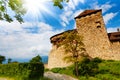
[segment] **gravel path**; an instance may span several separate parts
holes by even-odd
[[[70,76],[63,74],[56,73],[50,72],[45,72],[44,77],[46,77],[53,80],[79,80],[77,79],[76,79]],[[9,80],[5,78],[4,78],[0,78],[0,80]]]
[[[77,79],[76,79],[70,76],[63,74],[56,73],[50,72],[46,72],[44,75],[44,76],[53,80],[79,80]]]

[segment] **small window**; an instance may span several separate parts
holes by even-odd
[[[97,28],[101,28],[101,24],[100,21],[98,21],[96,22]]]
[[[100,24],[99,26],[98,24],[97,28],[101,28]]]

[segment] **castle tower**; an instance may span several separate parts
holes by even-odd
[[[83,36],[84,39],[83,42],[85,45],[86,53],[87,51],[88,55],[94,58],[94,57],[98,57],[103,59],[107,59],[120,60],[120,32],[111,33],[107,34],[107,33],[104,22],[102,15],[102,10],[85,10],[85,11],[81,13],[81,14],[76,17],[75,17],[77,29],[74,31],[77,31],[80,36]],[[52,49],[49,54],[48,64],[48,68],[63,67],[69,66],[72,63],[66,63],[63,59],[65,55],[64,52],[64,48],[62,47],[57,47],[57,45],[61,42],[60,39],[63,35],[63,33],[67,32],[71,32],[75,30],[68,30],[70,31],[66,31],[62,33],[52,36],[50,39],[53,46],[52,45]]]
[[[109,55],[111,52],[110,48],[110,44],[107,33],[103,19],[102,14],[102,10],[85,10],[85,11],[81,13],[81,14],[76,17],[75,17],[77,29],[79,34],[84,37],[84,41],[83,41],[85,45],[86,50],[89,55],[93,57],[99,57],[105,59],[109,59],[110,57],[110,55]]]

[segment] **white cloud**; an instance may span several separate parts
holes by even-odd
[[[37,23],[36,26],[38,26],[38,31],[39,29],[38,33],[27,33],[26,29],[23,29],[27,27],[28,28],[33,26],[31,25],[35,26],[35,24],[33,23],[26,22],[22,24],[17,23],[16,21],[11,23],[6,22],[2,21],[0,21],[0,54],[6,56],[8,59],[8,57],[13,58],[24,58],[22,59],[28,58],[32,58],[34,56],[38,55],[38,54],[42,56],[44,55],[48,55],[49,52],[51,48],[50,40],[49,38],[55,34],[59,33],[65,30],[54,30],[51,28],[53,27],[48,24],[41,22]],[[18,31],[16,34],[15,31]],[[5,34],[6,33],[8,34]]]
[[[75,5],[78,5],[79,2],[84,3],[86,1],[84,0],[73,0]]]
[[[38,26],[40,29],[40,31],[51,31],[52,30],[52,26],[51,26],[48,24],[41,22],[40,23],[39,21]]]
[[[66,5],[65,7],[64,5],[64,10],[66,11],[70,10],[74,10],[77,5],[79,5],[79,3],[84,3],[85,0],[69,0],[69,1]]]
[[[75,9],[75,5],[76,6],[73,1],[74,0],[70,0],[68,3],[68,4],[67,8],[68,6],[67,10],[68,8],[71,9]]]
[[[66,23],[65,22],[61,22],[61,24],[64,28],[66,25]]]
[[[77,5],[79,5],[79,3],[84,3],[86,1],[84,0],[69,0],[69,2],[68,2],[66,7],[65,10],[70,10],[70,9],[74,10]]]
[[[16,31],[17,32],[18,31],[22,31],[22,29],[19,23],[18,25],[18,22],[16,21],[13,23],[14,22],[10,23],[9,23],[5,21],[0,21],[0,31],[6,32],[9,33]],[[17,27],[16,28],[16,26],[17,26]]]
[[[77,16],[82,12],[85,10],[79,9],[81,10],[76,10],[72,16],[71,18],[75,18]]]
[[[64,15],[61,15],[62,24],[63,23],[67,24],[65,25],[69,24],[69,19],[65,16],[67,15],[62,16]]]
[[[117,29],[120,28],[120,27],[113,27],[115,28],[111,27],[106,29],[108,30],[107,31],[108,33],[113,32],[117,32]]]
[[[64,10],[62,14],[60,15],[61,21],[61,25],[65,26],[64,27],[68,25],[70,20],[74,19],[75,16],[74,11],[76,14],[75,9],[77,5],[78,7],[79,3],[84,3],[85,0],[69,0],[68,4],[67,2],[66,5],[65,7],[64,5]]]
[[[101,5],[97,3],[99,2],[97,2],[93,4],[92,3],[91,8],[96,9],[102,9],[102,12],[105,13],[106,12],[114,6],[116,5],[112,4],[109,4],[111,3],[107,2],[104,4]]]
[[[116,13],[111,13],[113,12],[106,14],[103,16],[105,23],[106,24],[111,20],[118,14]]]

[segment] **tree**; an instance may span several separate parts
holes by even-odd
[[[32,58],[30,61],[30,63],[42,62],[42,58],[38,55],[37,56]]]
[[[61,10],[63,7],[62,2],[68,2],[70,0],[53,0],[54,4],[54,6],[58,6]]]
[[[10,58],[8,58],[8,63],[11,63],[12,59]]]
[[[5,57],[5,56],[0,55],[0,64],[2,64],[2,62],[6,60]]]
[[[75,66],[74,68],[75,70],[76,76],[80,75],[78,73],[78,63],[80,60],[82,55],[83,56],[88,56],[86,55],[85,54],[86,50],[85,50],[84,46],[85,47],[83,42],[81,41],[83,41],[83,37],[79,35],[78,34],[76,30],[71,31],[69,32],[70,31],[63,33],[63,37],[61,37],[61,41],[59,46],[63,46],[64,47],[66,56],[64,58],[65,61],[69,62],[73,62]]]
[[[12,22],[13,20],[13,18],[9,15],[8,10],[9,9],[10,9],[16,14],[14,16],[16,20],[18,20],[21,24],[23,21],[22,16],[24,15],[26,11],[23,7],[23,1],[21,0],[0,0],[0,20],[5,20],[9,22]]]
[[[10,9],[15,13],[14,18],[21,23],[23,22],[23,18],[22,17],[26,12],[25,8],[23,7],[24,1],[25,0],[0,0],[0,20],[5,20],[9,22],[12,22],[13,20],[13,18],[9,15],[8,10],[9,9]],[[63,7],[62,2],[67,2],[70,0],[52,0],[54,4],[54,6],[58,6],[61,10]]]

